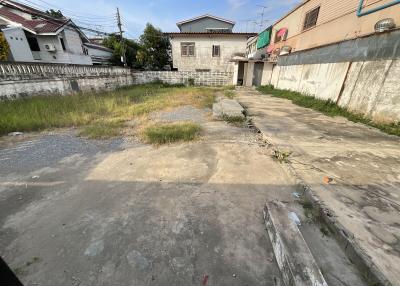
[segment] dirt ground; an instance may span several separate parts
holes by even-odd
[[[160,146],[150,146],[125,138],[104,141],[86,140],[75,135],[76,131],[69,130],[2,138],[0,153],[0,253],[25,285],[279,285],[280,276],[263,222],[262,209],[266,199],[289,200],[295,189],[291,180],[276,162],[266,155],[257,134],[249,129],[233,127],[224,122],[210,120],[210,112],[184,107],[179,114],[155,114],[154,117],[169,121],[186,119],[187,113],[202,125],[203,133],[200,139],[190,143],[182,143]]]

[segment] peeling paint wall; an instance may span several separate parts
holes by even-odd
[[[400,122],[400,59],[394,60],[384,60],[376,61],[314,64],[306,65],[278,66],[274,68],[270,83],[278,88],[296,91],[325,100],[330,100],[354,112],[362,114],[378,122]]]

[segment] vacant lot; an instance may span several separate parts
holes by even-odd
[[[12,101],[0,102],[0,135],[18,131],[37,131],[61,127],[81,127],[81,134],[93,138],[107,138],[118,135],[126,122],[135,118],[145,122],[149,113],[160,110],[185,105],[192,105],[200,108],[211,107],[214,100],[214,89],[203,88],[171,86],[163,84],[150,84],[125,88],[112,92],[81,94],[66,96],[37,97]]]

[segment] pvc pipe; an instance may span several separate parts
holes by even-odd
[[[371,14],[384,9],[395,5],[400,4],[400,0],[395,0],[391,2],[381,6],[368,10],[363,12],[362,10],[363,8],[364,0],[360,0],[359,6],[357,12],[357,16],[360,17]]]

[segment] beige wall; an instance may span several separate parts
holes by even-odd
[[[284,45],[288,45],[292,47],[292,52],[311,48],[348,39],[352,39],[361,36],[370,34],[374,32],[374,26],[377,21],[386,18],[393,18],[398,26],[400,26],[400,5],[396,5],[368,15],[359,17],[355,14],[360,0],[310,0],[274,25],[271,40],[274,42],[276,31],[282,28],[288,28],[288,36],[286,41],[274,44],[278,48]],[[320,10],[317,25],[309,30],[302,31],[304,19],[307,12],[320,5]],[[366,10],[392,2],[392,0],[366,0],[367,5]]]
[[[211,71],[232,72],[234,71],[234,64],[230,62],[231,58],[234,53],[245,53],[246,50],[247,36],[235,35],[196,35],[196,37],[183,35],[174,35],[171,40],[173,63],[174,68],[176,68],[180,71],[194,71],[197,69],[210,69]],[[181,42],[195,42],[195,57],[181,57]],[[212,45],[220,45],[221,53],[221,57],[212,57]]]

